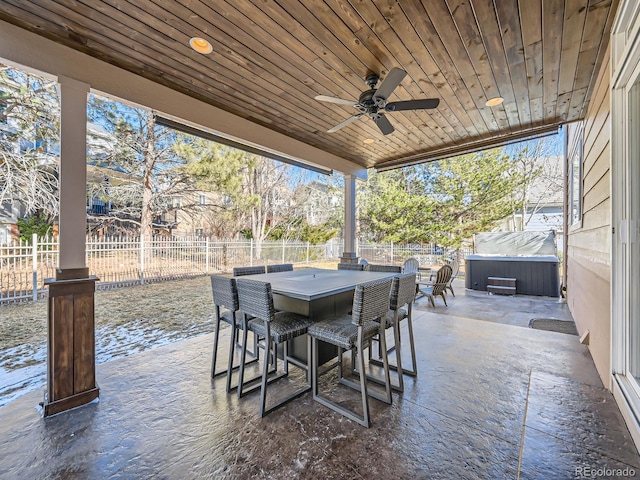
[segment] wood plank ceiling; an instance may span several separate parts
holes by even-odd
[[[618,0],[298,0],[146,0],[3,0],[0,4],[0,19],[34,32],[267,127],[367,167],[399,166],[440,157],[547,130],[584,117],[600,63],[606,50]],[[364,79],[369,71],[383,77],[392,67],[400,67],[408,73],[388,101],[440,98],[438,109],[387,113],[395,131],[385,137],[370,118],[362,117],[334,134],[326,131],[359,111],[350,106],[319,102],[313,98],[320,94],[355,100],[367,87]],[[215,49],[208,55],[198,54],[189,47],[189,38],[198,36],[208,39]],[[499,95],[505,101],[497,107],[487,107],[484,102]]]

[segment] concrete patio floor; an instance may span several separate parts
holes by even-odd
[[[309,479],[436,478],[450,479],[505,478],[609,478],[624,472],[640,476],[640,458],[611,394],[602,386],[587,348],[579,343],[577,336],[525,328],[529,319],[537,317],[571,319],[566,306],[555,299],[519,296],[503,297],[465,291],[461,282],[445,308],[439,299],[434,310],[424,297],[415,303],[414,324],[418,353],[418,378],[406,378],[404,394],[394,394],[392,406],[371,399],[372,428],[366,429],[313,401],[309,393],[260,420],[257,393],[240,400],[224,392],[224,377],[211,381],[209,375],[212,335],[204,335],[97,366],[100,402],[43,420],[35,407],[42,398],[42,391],[32,392],[0,409],[0,478],[41,479],[153,478],[164,479],[207,478],[297,478]],[[331,374],[321,378],[321,389],[357,405],[358,393],[334,384]],[[291,378],[273,391],[304,380],[293,366]]]

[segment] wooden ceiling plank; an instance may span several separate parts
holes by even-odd
[[[212,28],[210,23],[201,17],[206,16],[211,16],[211,11],[197,11],[200,16],[196,18],[195,27],[209,30],[212,38],[214,38],[227,48],[220,48],[220,55],[224,56],[227,49],[233,44],[238,52],[244,52],[243,54],[249,61],[236,67],[237,60],[234,61],[236,55],[232,55],[222,66],[229,71],[237,70],[241,66],[245,67],[240,75],[251,75],[247,82],[238,82],[238,88],[242,85],[245,89],[252,90],[252,85],[261,86],[267,78],[271,83],[277,83],[281,91],[279,96],[291,102],[290,111],[298,110],[302,112],[306,112],[304,122],[305,126],[301,131],[309,133],[310,118],[317,118],[331,125],[336,121],[336,112],[327,105],[319,103],[309,102],[309,95],[314,92],[308,85],[300,80],[304,72],[289,62],[281,62],[281,70],[276,74],[264,68],[256,69],[254,65],[262,65],[269,66],[282,57],[268,58],[261,58],[260,53],[274,56],[274,48],[264,48],[265,43],[245,35],[240,41],[226,35],[224,31],[232,31],[237,34],[243,34],[242,30],[231,24],[222,15],[214,20],[223,27]],[[261,98],[261,92],[256,92],[256,97]],[[262,52],[255,51],[261,47]],[[355,110],[347,113],[355,114]],[[243,41],[250,45],[246,47]],[[254,43],[247,41],[252,39]]]
[[[543,65],[542,42],[542,11],[541,0],[519,0],[519,9],[522,37],[525,59],[525,65],[528,87],[531,121],[533,125],[540,124],[544,119],[544,112],[541,107],[543,102]]]
[[[422,6],[417,2],[406,2],[396,5],[391,0],[386,1],[399,11],[387,15],[391,25],[396,32],[401,32],[401,40],[411,55],[417,71],[424,71],[429,81],[422,84],[431,83],[436,89],[436,95],[441,97],[443,104],[451,111],[453,116],[464,129],[467,135],[473,136],[479,134],[479,129],[486,128],[487,120],[477,111],[473,96],[460,73],[440,39],[435,28],[428,18]]]
[[[184,64],[167,56],[163,57],[162,50],[152,50],[140,36],[136,36],[142,40],[135,51],[145,53],[144,64],[152,64],[156,61],[159,68],[163,65],[173,66],[173,74],[180,82],[193,88],[204,90],[209,93],[218,92],[221,87],[230,94],[229,98],[238,97],[238,90],[231,86],[240,79],[225,80],[219,77],[220,82],[213,88],[211,83],[196,81],[208,72],[204,71],[200,72],[200,77],[194,76],[190,80],[189,76],[184,76],[177,68]],[[119,34],[117,30],[107,28],[111,21],[109,16],[100,17],[97,13],[86,10],[81,12],[67,11],[67,15],[60,20],[72,21],[77,16],[85,16],[93,22],[93,18],[97,14],[96,23],[94,27],[98,32],[102,31],[102,38],[107,44],[107,48],[117,51],[119,48],[117,44],[107,42],[112,37],[123,37],[119,40],[126,42],[129,38]],[[301,129],[309,123],[305,117],[298,118],[298,110],[287,112],[286,105],[281,105],[268,100],[265,104],[256,102],[254,97],[244,97],[249,99],[254,107],[262,111],[261,116],[261,122],[265,123],[265,118],[272,117],[275,111],[279,112],[277,116],[282,116],[282,112],[287,113],[291,122],[298,124]],[[91,31],[85,30],[74,22],[75,33],[81,32],[85,35],[91,35]],[[269,92],[278,94],[278,98],[282,96],[282,92],[276,89],[275,92],[263,91],[263,98],[270,98]],[[240,109],[235,112],[246,118],[252,114],[246,110]],[[266,124],[273,125],[273,117]],[[121,50],[121,54],[126,56],[126,50]],[[234,72],[226,72],[232,76]],[[49,1],[45,5],[52,5]]]
[[[599,72],[598,66],[602,65],[604,61],[608,61],[610,55],[608,46],[609,40],[607,33],[611,31],[616,16],[615,14],[619,4],[619,0],[590,0],[585,27],[585,31],[588,27],[589,22],[589,16],[596,13],[600,14],[605,8],[607,11],[607,16],[603,30],[605,33],[600,40],[599,44],[598,51],[593,61],[591,78],[587,84],[587,88],[579,118],[583,118],[589,105],[590,98],[595,90],[597,80]],[[578,71],[576,75],[576,86],[581,76],[580,57],[578,63]],[[582,50],[580,56],[582,58]]]
[[[477,79],[481,92],[474,96],[475,103],[479,111],[485,120],[487,127],[490,131],[497,131],[501,129],[496,117],[498,113],[491,108],[485,106],[486,100],[501,95],[490,64],[486,61],[487,53],[480,32],[477,27],[476,20],[470,3],[466,0],[447,0],[448,15],[452,17],[455,28],[464,45],[470,63],[476,73]],[[447,15],[443,11],[440,15]],[[445,31],[442,36],[447,36]],[[431,2],[428,6],[431,10]]]
[[[421,71],[428,76],[421,84],[427,86],[431,84],[435,89],[435,96],[441,97],[441,105],[451,110],[455,122],[463,127],[469,136],[478,134],[476,122],[485,122],[474,109],[473,99],[466,86],[461,80],[462,75],[454,64],[445,47],[440,43],[440,51],[430,47],[425,40],[433,38],[432,33],[436,33],[435,27],[427,22],[421,24],[418,20],[425,19],[426,14],[422,8],[417,2],[407,2],[400,4],[390,0],[380,0],[376,2],[381,15],[398,35],[406,50],[411,56],[411,64],[415,64],[417,74]],[[449,98],[443,95],[440,89],[444,81],[433,80],[426,71],[418,66],[424,61],[419,52],[425,52],[426,56],[434,62],[433,71],[449,85],[455,93],[455,97]],[[415,9],[421,9],[419,16],[414,14]],[[448,69],[442,68],[446,61]],[[442,55],[442,60],[438,60],[437,55]]]
[[[322,61],[329,61],[333,58],[337,59],[333,63],[335,72],[340,72],[340,81],[336,82],[334,77],[334,84],[326,90],[315,92],[324,94],[335,91],[337,96],[343,98],[351,96],[356,99],[367,87],[364,81],[364,75],[360,76],[355,72],[366,71],[364,63],[349,52],[345,54],[348,49],[334,38],[328,37],[326,28],[309,12],[302,5],[295,19],[287,12],[276,5],[269,4],[268,13],[264,5],[258,3],[251,9],[260,8],[265,8],[264,14],[277,24],[279,28],[284,29],[283,25],[287,25],[288,29],[297,33],[301,37],[292,39],[294,43],[298,42],[307,45],[318,45],[319,38],[313,35],[319,34],[323,41],[329,41],[330,45],[325,45],[323,50],[316,55],[322,54]],[[362,123],[358,122],[358,127],[353,125],[342,133],[352,132],[353,135],[359,132],[353,128],[361,128],[363,124],[372,130],[367,132],[366,136],[359,134],[362,139],[368,137],[378,137],[380,133],[372,122],[363,119]],[[389,140],[395,144],[395,148],[401,149],[406,146],[398,139],[393,137]],[[309,22],[312,28],[308,29],[307,25],[300,22],[304,21]],[[337,134],[327,134],[328,138],[332,138]],[[238,3],[248,8],[242,1]],[[335,48],[338,52],[332,52],[331,48]],[[348,67],[349,64],[357,66],[353,68]],[[327,128],[334,126],[329,124]],[[353,90],[354,86],[358,90]]]
[[[564,18],[564,0],[545,0],[543,3],[542,15],[543,15],[543,48],[544,53],[543,60],[543,90],[544,88],[545,121],[553,121],[556,117],[556,110],[558,90]]]
[[[405,69],[413,81],[409,83],[407,88],[412,89],[418,87],[417,95],[422,95],[444,99],[446,102],[450,102],[454,95],[447,95],[433,86],[433,82],[438,82],[427,71],[423,69],[403,42],[394,32],[387,20],[373,3],[367,2],[361,2],[357,7],[357,12],[363,20],[363,29],[357,33],[362,42],[371,45],[382,44],[395,59],[395,63]],[[440,126],[449,136],[449,142],[455,142],[463,135],[462,128],[455,128],[461,123],[455,113],[445,107],[443,102],[442,114],[439,107],[431,113],[431,117],[436,118],[440,115],[448,115],[449,121],[444,125],[440,122]],[[431,63],[429,53],[425,51],[426,55],[422,58],[425,63]]]
[[[165,73],[164,78],[171,80],[171,85],[175,86],[182,85],[182,90],[188,90],[190,95],[202,91],[201,98],[210,97],[215,92],[216,97],[226,100],[225,104],[238,105],[238,90],[221,82],[215,90],[209,85],[205,85],[193,78],[182,78],[179,72],[174,72],[178,76],[169,75]],[[286,129],[274,124],[273,118],[274,112],[263,105],[255,101],[255,97],[244,97],[247,105],[253,104],[253,111],[246,109],[235,109],[231,112],[244,118],[255,119],[259,123],[286,134],[291,132]],[[147,56],[145,61],[129,58],[127,62],[131,65],[138,65],[138,69],[149,69],[154,68],[159,69],[172,63],[169,59],[155,60],[159,53],[153,51]],[[116,42],[109,42],[101,49],[108,49],[119,53],[121,58],[127,59],[127,49]],[[290,126],[298,122],[300,129],[308,124],[302,119],[298,121],[290,119]],[[60,19],[68,24],[72,21],[65,16]],[[316,143],[312,138],[304,140],[310,144]],[[47,18],[51,19],[54,14],[48,10]],[[108,41],[108,36],[104,35],[98,38]],[[145,50],[146,46],[142,45],[138,49]],[[76,27],[77,31],[84,32],[80,27]],[[89,15],[89,12],[84,12],[84,15]],[[272,108],[279,107],[273,104]],[[229,110],[228,106],[223,109]],[[93,42],[92,38],[87,40]],[[113,36],[113,31],[109,30]]]
[[[522,126],[531,125],[531,116],[529,98],[528,85],[525,62],[524,49],[519,13],[518,0],[495,2],[496,12],[502,36],[502,41],[513,87],[515,98],[515,105],[518,112],[519,119]]]
[[[364,49],[368,51],[374,51],[381,72],[385,72],[398,65],[398,61],[385,45],[381,45],[378,39],[371,41],[373,37],[362,33],[368,30],[355,10],[349,10],[350,7],[343,2],[328,1],[329,9],[318,9],[314,12],[317,17],[327,28],[331,28],[332,19],[339,18],[344,18],[351,23],[342,25],[341,35],[343,43],[347,45],[355,45],[356,50]],[[445,141],[451,141],[451,135],[457,135],[456,131],[442,114],[442,110],[440,106],[438,109],[426,112],[408,111],[390,115],[390,119],[399,116],[404,116],[411,123],[405,123],[405,128],[418,138],[425,137],[424,133],[419,135],[415,132],[423,132],[428,130]],[[393,93],[401,100],[407,100],[420,97],[424,94],[415,83],[405,80]],[[315,1],[309,2],[303,0],[309,9],[316,5]],[[422,139],[421,144],[428,139]]]
[[[560,73],[558,87],[558,102],[556,108],[556,116],[562,121],[567,121],[569,117],[572,91],[574,90],[575,80],[577,72],[578,60],[580,50],[583,38],[587,9],[582,0],[566,0],[564,16],[564,24],[560,65]]]
[[[500,96],[505,99],[500,108],[495,109],[495,113],[498,118],[500,127],[503,132],[518,128],[520,124],[512,82],[506,58],[496,11],[492,0],[472,0],[472,5],[477,25],[486,50],[486,61],[490,65],[500,91]],[[503,110],[506,115],[500,115]]]
[[[313,92],[305,83],[299,80],[304,73],[289,62],[280,63],[282,69],[278,75],[272,74],[269,70],[261,69],[251,73],[253,77],[247,82],[237,84],[238,88],[242,86],[247,89],[257,88],[268,77],[271,81],[279,83],[283,92],[280,96],[291,101],[290,112],[298,110],[306,112],[303,127],[295,134],[304,141],[309,135],[316,136],[324,134],[324,130],[315,130],[308,128],[316,122],[311,122],[309,118],[317,118],[328,126],[340,122],[336,119],[337,113],[331,107],[320,102],[309,101],[308,93],[301,92],[302,89]],[[229,10],[226,17],[221,15],[214,20],[226,28],[211,28],[210,23],[202,19],[203,15],[211,17],[212,11],[200,10],[196,27],[201,29],[208,28],[212,37],[227,47],[234,45],[237,50],[243,52],[246,58],[252,59],[253,55],[258,55],[257,60],[248,62],[244,65],[246,70],[253,70],[256,64],[271,65],[280,58],[264,59],[259,57],[259,53],[252,49],[244,46],[242,50],[237,45],[245,44],[222,33],[215,33],[225,30],[235,32],[236,36],[245,32],[228,22]],[[250,43],[252,47],[263,47],[265,43],[246,35],[241,35],[244,42]],[[341,134],[331,138],[333,143],[339,141],[346,145],[351,143],[350,137],[346,137],[346,131]],[[236,69],[233,55],[224,66],[228,70]],[[264,54],[274,55],[273,48],[262,48]],[[345,115],[356,113],[355,111],[345,111]],[[256,91],[256,98],[261,98],[260,92]],[[225,52],[227,48],[221,48],[221,55]],[[326,147],[329,142],[325,141],[321,143]],[[269,43],[273,47],[277,45]]]

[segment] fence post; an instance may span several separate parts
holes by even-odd
[[[391,242],[391,246],[390,250],[391,256],[391,264],[395,263],[394,262],[394,244],[392,240]]]
[[[250,266],[253,266],[253,238],[251,238],[250,241]]]
[[[206,238],[205,247],[205,261],[206,265],[205,269],[207,276],[210,272],[210,256],[209,252],[210,248],[210,238],[208,237]]]
[[[282,242],[282,262],[280,263],[285,263],[285,239],[283,239]]]
[[[144,284],[144,274],[145,264],[144,239],[144,235],[141,234],[140,237],[140,285]]]
[[[32,254],[33,276],[32,275],[33,286],[32,297],[33,301],[36,301],[38,297],[38,275],[37,271],[38,255],[38,237],[35,232],[32,236]]]
[[[310,244],[308,240],[307,242],[306,254],[306,263],[309,263],[310,248]]]

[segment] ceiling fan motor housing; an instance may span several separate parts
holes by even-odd
[[[384,107],[385,103],[386,103],[385,99],[380,98],[375,96],[377,89],[372,89],[364,91],[359,97],[358,102],[356,106],[361,111],[368,114],[373,114],[377,113],[378,109]]]

